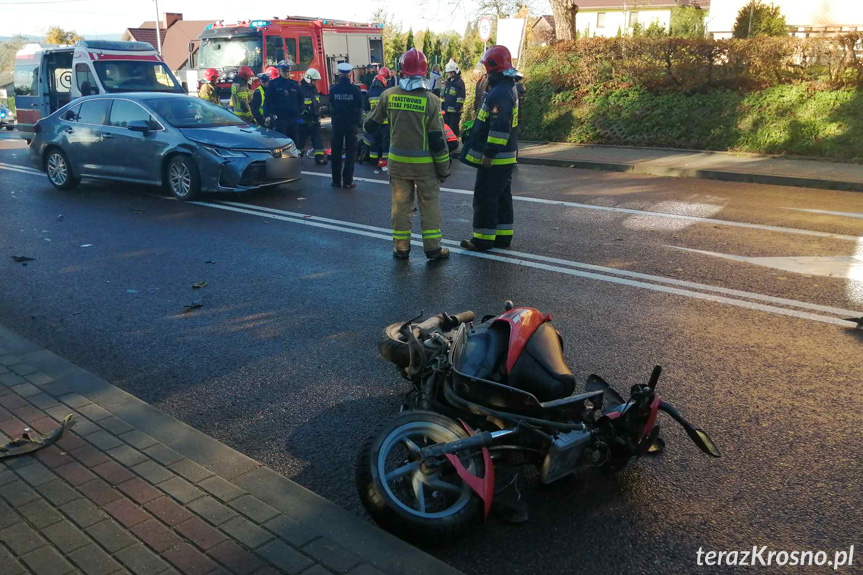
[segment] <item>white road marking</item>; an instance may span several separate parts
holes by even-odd
[[[830,215],[844,217],[863,219],[863,213],[844,212],[815,209],[793,208],[789,207],[785,207],[782,209],[797,211],[826,215]]]
[[[748,301],[623,278],[578,270],[570,268],[498,255],[501,252],[488,253],[472,252],[453,247],[451,251],[458,254],[573,276],[640,288],[749,309],[814,321],[850,328],[856,327],[856,323],[839,318]],[[383,233],[372,230],[381,229],[363,225],[359,227],[349,226],[350,222],[332,223],[338,220],[321,221],[308,216],[294,217],[229,205],[206,202],[189,202],[193,204],[271,219],[348,233],[392,242],[391,232]],[[411,245],[422,246],[421,240],[412,240]],[[849,315],[861,313],[852,311]],[[806,302],[796,302],[802,305]]]
[[[855,242],[861,237],[848,235],[795,228],[757,224],[688,215],[665,213],[580,203],[514,195],[512,200],[517,201],[569,207],[583,209],[612,212],[644,216],[675,219],[697,223],[737,227],[784,233],[836,239]],[[471,190],[442,187],[440,191],[465,195],[474,195]],[[366,182],[384,185],[389,185],[388,181],[379,179],[355,177],[355,181]],[[302,171],[302,175],[331,178],[331,174],[309,171]]]
[[[494,250],[494,253],[552,264],[559,265],[647,281],[704,291],[791,307],[833,314],[844,317],[859,313],[858,311],[832,307],[716,286],[619,269],[523,252]],[[391,239],[391,229],[379,227],[272,208],[235,202],[224,201],[219,203],[246,209],[251,209],[301,219],[357,228],[364,230],[386,234]],[[444,239],[443,243],[452,246],[459,246],[458,241]],[[414,238],[421,239],[421,234],[411,234]]]
[[[0,163],[0,169],[21,173],[24,173],[38,175],[42,175],[43,173],[33,168],[25,166],[14,165],[12,164]]]
[[[856,280],[863,275],[863,255],[835,256],[798,256],[776,257],[751,257],[687,248],[671,246],[665,246],[684,251],[761,266],[794,273]]]

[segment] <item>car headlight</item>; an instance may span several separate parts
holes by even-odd
[[[289,144],[282,148],[282,156],[299,157],[299,152],[294,142],[292,140]]]
[[[227,158],[246,157],[246,154],[242,152],[219,147],[209,146],[202,146],[203,148],[216,155],[220,157]]]

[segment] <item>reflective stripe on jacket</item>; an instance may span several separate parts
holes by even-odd
[[[447,79],[444,89],[444,94],[443,111],[446,113],[460,113],[462,109],[465,99],[465,85],[460,75],[456,75],[455,77]]]
[[[475,167],[481,164],[483,156],[492,158],[492,166],[515,164],[518,147],[518,141],[516,128],[518,124],[518,100],[514,82],[511,78],[504,77],[486,93],[477,115],[477,118],[472,128],[470,141],[464,148],[460,159],[464,163]]]
[[[232,84],[231,91],[230,105],[234,114],[244,119],[249,119],[252,117],[250,100],[250,93],[247,85],[236,82]]]

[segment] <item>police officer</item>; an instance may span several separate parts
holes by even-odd
[[[461,114],[465,99],[465,84],[461,77],[461,71],[456,62],[452,59],[446,64],[445,71],[448,76],[444,88],[444,97],[443,108],[446,122],[458,137],[460,126]]]
[[[200,98],[220,106],[220,101],[216,87],[214,85],[219,77],[219,71],[213,68],[208,68],[204,74],[204,78],[199,89],[198,96]]]
[[[251,98],[249,90],[249,80],[255,75],[249,66],[241,66],[238,70],[232,81],[230,101],[230,107],[234,114],[249,123],[253,123],[254,119],[251,109]]]
[[[473,208],[473,238],[461,242],[461,248],[473,251],[485,251],[494,247],[508,248],[512,243],[514,218],[511,186],[513,169],[516,163],[518,112],[518,99],[514,79],[517,71],[513,68],[510,51],[504,46],[496,45],[487,50],[481,60],[487,72],[489,88],[482,101],[470,138],[461,155],[462,162],[477,169],[474,191]]]
[[[299,84],[290,77],[292,62],[283,60],[277,64],[280,74],[278,78],[271,80],[265,92],[264,113],[265,117],[271,118],[273,129],[296,141],[297,137],[298,120],[302,109],[302,97]]]
[[[364,136],[364,143],[369,146],[369,158],[377,163],[378,168],[382,171],[387,169],[387,165],[390,141],[389,126],[388,120],[384,118],[381,126],[373,133],[366,132]],[[377,75],[372,81],[371,86],[367,93],[367,104],[366,111],[371,112],[379,103],[381,95],[386,89],[386,79],[381,75]]]
[[[315,68],[308,68],[300,85],[301,92],[303,97],[303,109],[299,120],[298,139],[296,143],[299,150],[303,150],[307,140],[311,140],[314,152],[315,163],[321,165],[326,164],[326,157],[322,142],[321,129],[321,111],[320,94],[317,89],[317,83],[321,78],[320,74]]]
[[[253,85],[251,107],[252,113],[257,124],[261,126],[265,126],[264,105],[266,97],[265,92],[267,86],[270,80],[270,75],[266,72],[257,75],[257,80]]]
[[[351,64],[345,62],[338,64],[339,80],[335,85],[331,87],[329,95],[332,119],[332,136],[331,143],[332,187],[355,188],[356,184],[353,180],[353,174],[356,157],[358,125],[362,117],[362,94],[358,87],[352,84],[351,76],[353,68]],[[342,153],[345,152],[344,169],[342,167]]]
[[[424,54],[413,48],[401,56],[400,65],[401,76],[398,86],[383,91],[379,104],[371,111],[363,127],[369,132],[379,129],[385,117],[390,119],[390,134],[389,173],[393,196],[392,203],[392,221],[395,259],[408,259],[411,247],[411,215],[416,195],[420,207],[423,244],[426,257],[433,260],[447,258],[450,250],[441,246],[440,184],[450,173],[450,156],[444,139],[440,100],[426,88],[428,65]]]

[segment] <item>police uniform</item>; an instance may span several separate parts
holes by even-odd
[[[445,121],[452,129],[457,136],[459,135],[461,114],[465,99],[465,86],[460,74],[457,73],[454,77],[447,79],[444,89],[444,94],[443,109],[445,116]]]
[[[356,158],[358,125],[362,118],[362,94],[357,86],[353,85],[349,76],[342,76],[336,84],[330,88],[329,96],[332,119],[331,159],[333,183],[334,187],[352,187],[354,167]],[[339,64],[340,74],[350,65]],[[343,152],[345,156],[343,170],[342,157]]]
[[[326,162],[325,152],[322,141],[321,130],[320,94],[315,86],[305,80],[300,83],[301,92],[303,99],[303,108],[299,122],[297,146],[301,151],[304,147],[307,140],[311,140],[314,151],[315,163],[322,164]]]
[[[373,133],[366,132],[363,138],[365,143],[369,148],[369,158],[376,163],[380,160],[387,163],[390,143],[390,137],[388,120],[385,117],[381,126]],[[377,79],[373,81],[371,86],[367,93],[367,112],[371,112],[379,103],[381,95],[387,87]]]
[[[279,76],[281,77],[271,80],[265,91],[264,112],[265,117],[275,117],[273,124],[273,129],[285,135],[295,141],[297,140],[297,124],[302,108],[302,97],[299,85],[295,80]]]
[[[473,204],[474,211],[472,244],[481,250],[497,247],[509,247],[512,241],[514,216],[511,190],[512,174],[517,160],[518,138],[516,128],[518,124],[518,99],[513,78],[500,75],[486,93],[473,126],[470,140],[464,148],[460,158],[463,163],[477,168]],[[492,159],[492,167],[481,167],[483,155]]]

